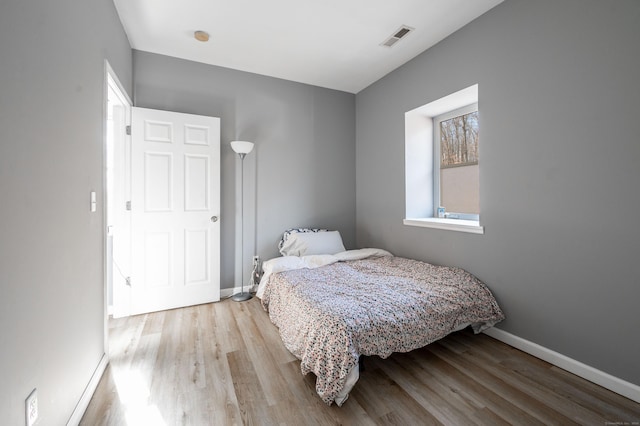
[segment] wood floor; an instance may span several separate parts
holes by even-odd
[[[475,335],[466,331],[458,332],[422,349],[388,358],[367,357],[360,379],[343,407],[325,405],[314,391],[314,375],[301,376],[299,362],[284,347],[275,328],[256,298],[246,302],[227,301],[110,321],[110,362],[82,420],[81,425],[313,425],[363,425],[372,424],[414,425],[429,424],[463,425],[538,424],[579,425],[640,424],[640,405],[484,335]]]

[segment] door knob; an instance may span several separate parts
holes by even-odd
[[[218,221],[218,217],[216,216],[212,216],[210,220],[212,221],[210,222],[214,222],[214,223]]]

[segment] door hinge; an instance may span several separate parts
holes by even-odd
[[[127,211],[131,211],[131,201],[126,201],[126,203],[125,207]]]
[[[127,125],[125,129],[126,133],[126,135],[131,135],[131,125]]]

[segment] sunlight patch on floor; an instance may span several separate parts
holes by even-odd
[[[140,372],[127,369],[114,369],[113,375],[118,395],[121,402],[125,407],[126,412],[125,416],[127,425],[131,426],[145,424],[150,424],[160,426],[167,426],[161,414],[156,405],[149,405],[148,401],[150,394],[149,387],[146,383]]]
[[[156,405],[149,406],[139,407],[137,406],[127,410],[125,417],[128,426],[145,425],[166,426],[166,425]]]

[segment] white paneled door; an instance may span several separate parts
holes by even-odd
[[[132,108],[132,195],[131,203],[132,233],[131,315],[217,301],[220,297],[219,269],[220,261],[220,122],[218,118],[139,108]]]

